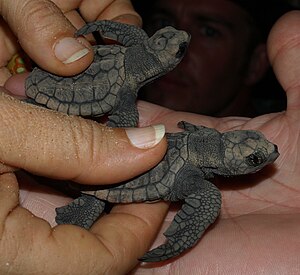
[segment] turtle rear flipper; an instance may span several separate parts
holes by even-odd
[[[70,224],[77,225],[86,229],[89,229],[102,213],[105,207],[105,203],[93,196],[87,195],[82,195],[67,205],[62,207],[56,208],[56,214],[57,214],[55,219],[58,224]]]
[[[205,231],[216,219],[218,217],[221,206],[221,195],[219,190],[211,183],[207,182],[207,187],[205,190],[201,190],[197,193],[192,194],[186,198],[181,210],[176,215],[170,226],[164,234],[167,238],[167,242],[164,244],[146,253],[140,260],[146,262],[154,262],[163,261],[179,255],[185,250],[195,245]]]

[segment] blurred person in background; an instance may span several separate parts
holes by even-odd
[[[259,114],[283,110],[286,105],[285,96],[272,73],[270,68],[266,50],[266,41],[271,27],[280,16],[292,8],[288,3],[279,0],[272,1],[272,5],[267,1],[246,0],[242,1],[216,0],[162,0],[158,1],[133,1],[137,10],[143,16],[144,27],[150,35],[158,29],[168,25],[187,31],[191,34],[191,41],[186,55],[181,64],[172,72],[144,88],[140,94],[140,98],[150,102],[164,106],[174,110],[190,112],[214,116],[240,115],[253,117]]]

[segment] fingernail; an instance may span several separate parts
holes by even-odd
[[[69,64],[78,60],[88,54],[90,50],[86,47],[83,44],[79,39],[77,39],[70,37],[65,37],[56,43],[54,47],[54,51],[55,55],[61,62],[65,64]]]
[[[132,145],[138,148],[144,149],[151,148],[158,144],[161,141],[165,134],[165,129],[164,125],[153,125],[155,126],[151,126],[142,128],[129,128],[125,129],[127,135]]]

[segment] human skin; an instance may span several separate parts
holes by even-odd
[[[235,128],[259,129],[278,146],[281,153],[274,170],[265,179],[264,174],[253,176],[248,182],[239,183],[233,186],[226,184],[226,190],[222,190],[224,199],[223,211],[219,220],[204,237],[196,247],[170,264],[152,269],[139,269],[136,274],[171,272],[180,274],[189,272],[193,274],[210,273],[243,273],[253,274],[253,270],[272,273],[283,271],[291,275],[300,269],[297,257],[299,253],[299,189],[298,185],[299,173],[299,97],[299,50],[296,46],[300,42],[298,32],[300,23],[298,13],[292,13],[283,18],[274,29],[270,38],[269,49],[270,58],[276,73],[288,96],[288,108],[286,112],[278,114],[272,114],[250,120],[243,118],[235,118],[215,119],[192,114],[175,112],[145,103],[139,103],[143,126],[155,122],[166,122],[169,130],[176,130],[176,121],[184,119],[197,124],[215,127],[219,130],[227,130]],[[69,199],[27,182],[27,187],[24,177],[21,186],[21,203],[38,216],[42,216],[45,220],[33,217],[31,213],[18,205],[18,188],[16,179],[6,166],[1,166],[0,211],[1,236],[0,249],[1,257],[0,267],[1,273],[25,274],[32,272],[71,274],[89,274],[105,272],[113,274],[124,274],[137,263],[136,258],[144,253],[163,220],[167,207],[164,203],[115,206],[111,214],[102,219],[90,232],[71,226],[62,226],[51,229],[47,221],[53,223],[54,207],[64,205]],[[8,82],[6,88],[23,95],[21,78],[14,79],[17,83]],[[1,112],[8,117],[4,120],[19,118],[25,113],[13,113]],[[64,170],[60,175],[72,175],[73,169]],[[84,178],[97,174],[100,170],[96,169],[87,174]],[[44,171],[56,166],[50,161]],[[79,119],[85,126],[90,123]],[[27,106],[27,114],[33,110]],[[24,105],[14,102],[20,108]],[[104,252],[104,242],[108,250]],[[26,132],[26,127],[20,129]]]
[[[5,66],[9,61],[21,48],[41,67],[47,70],[60,75],[73,75],[82,71],[93,61],[93,52],[89,43],[85,38],[81,37],[74,40],[80,43],[74,45],[70,43],[70,38],[73,38],[75,31],[87,22],[96,20],[107,19],[119,21],[130,24],[141,25],[141,18],[133,9],[130,0],[108,0],[104,1],[82,0],[67,1],[61,0],[46,1],[44,0],[24,0],[8,1],[0,0],[0,13],[2,16],[0,20],[0,34],[1,38],[0,45],[1,50],[0,59],[0,84],[2,85],[12,76]],[[66,64],[62,62],[67,60],[73,54],[80,49],[88,49],[88,52],[80,58]],[[68,43],[64,44],[62,42],[66,37]],[[90,35],[87,39],[92,40]]]
[[[214,0],[210,1],[204,0],[197,1],[189,0],[163,0],[156,2],[156,8],[154,14],[149,21],[145,23],[145,27],[151,32],[166,25],[171,25],[177,28],[185,30],[191,34],[191,41],[185,57],[179,66],[172,72],[145,88],[143,92],[143,99],[176,110],[219,116],[232,115],[251,115],[250,89],[262,76],[268,66],[264,44],[259,44],[252,54],[249,50],[249,45],[252,32],[249,22],[249,16],[242,8],[230,1],[224,0]]]
[[[279,146],[280,156],[274,166],[250,177],[217,182],[222,191],[223,202],[221,216],[195,247],[182,256],[163,265],[151,265],[152,269],[145,267],[139,267],[130,274],[239,274],[298,274],[300,266],[299,256],[300,248],[300,188],[299,181],[300,173],[299,169],[300,105],[299,77],[300,55],[299,45],[300,39],[298,30],[300,23],[299,12],[291,12],[280,19],[273,28],[268,41],[268,53],[274,70],[288,97],[288,106],[285,112],[273,114],[269,114],[252,119],[231,117],[219,119],[197,116],[190,114],[162,110],[159,114],[157,109],[152,113],[154,117],[160,117],[159,122],[175,125],[176,121],[184,119],[196,124],[202,124],[215,127],[220,130],[239,129],[254,129],[262,131],[270,140]],[[162,232],[169,225],[172,219],[173,212],[163,222]],[[146,106],[139,111],[151,117],[151,108]],[[153,246],[163,242],[161,231]],[[150,124],[154,120],[148,120]],[[173,126],[170,130],[174,130]]]
[[[292,12],[280,19],[271,32],[268,44],[269,56],[275,72],[288,97],[288,106],[285,112],[266,115],[252,119],[232,117],[218,119],[188,113],[176,112],[144,102],[139,103],[142,125],[157,123],[166,123],[168,131],[176,131],[176,121],[183,120],[216,128],[221,131],[236,129],[254,129],[262,131],[268,139],[277,144],[281,154],[274,166],[250,177],[218,182],[223,194],[223,203],[221,216],[195,247],[180,257],[168,263],[139,267],[132,274],[240,274],[287,274],[297,274],[299,269],[300,235],[299,231],[300,223],[299,171],[300,103],[299,78],[300,72],[299,31],[300,21],[299,12]],[[113,208],[112,213],[99,220],[89,232],[74,226],[58,226],[51,229],[47,222],[31,215],[28,211],[18,206],[18,187],[13,174],[3,174],[0,178],[1,182],[0,199],[2,203],[0,209],[2,236],[0,246],[1,259],[0,270],[22,274],[42,270],[44,274],[56,272],[62,274],[124,274],[137,263],[136,257],[141,256],[149,247],[151,240],[156,234],[161,222],[164,221],[164,227],[170,223],[170,217],[164,218],[167,207],[165,203],[118,205]],[[35,185],[28,185],[21,193],[22,204],[39,216],[43,216],[49,223],[54,221],[54,207],[66,204],[69,199],[49,191],[42,191]],[[11,263],[9,251],[17,251],[20,251]],[[99,250],[105,244],[106,252]],[[161,234],[156,242],[162,241]]]
[[[72,179],[79,182],[92,183],[101,182],[105,184],[122,181],[149,169],[161,159],[166,149],[165,138],[160,143],[152,128],[131,130],[128,136],[128,130],[111,129],[77,117],[71,117],[27,105],[4,94],[5,90],[1,86],[0,97],[1,112],[0,147],[0,207],[2,211],[0,215],[0,248],[1,252],[0,267],[0,274],[30,274],[34,273],[45,274],[77,274],[83,274],[89,271],[103,273],[113,261],[109,249],[97,237],[75,229],[74,236],[68,228],[55,230],[52,238],[52,230],[44,220],[37,219],[28,211],[19,205],[19,182],[22,187],[21,202],[25,207],[36,190],[39,194],[46,194],[55,198],[56,196],[47,190],[32,188],[32,181],[26,182],[26,177],[20,174],[17,180],[13,172],[19,168],[41,175],[63,179]],[[92,59],[90,52],[80,58],[67,63],[63,62],[67,55],[62,54],[62,44],[58,52],[56,47],[66,36],[69,41],[74,36],[75,29],[56,6],[47,1],[0,1],[0,12],[6,22],[1,20],[0,45],[0,79],[10,91],[18,91],[15,95],[24,97],[24,75],[16,75],[11,77],[6,67],[8,61],[18,50],[17,39],[23,48],[31,53],[31,57],[41,66],[57,73],[73,74],[84,69]],[[92,1],[77,1],[81,12],[84,11],[83,2],[87,11],[92,9],[92,14],[105,14],[105,18],[118,20],[134,24],[140,23],[140,17],[133,11],[129,1],[102,1],[103,13],[100,6],[95,7]],[[94,253],[108,258],[107,267],[101,264],[94,268],[94,259],[89,263],[81,257],[81,253],[70,254],[65,250],[59,249],[62,240],[69,251],[76,251],[79,245],[87,254]],[[154,222],[148,227],[144,220],[132,217],[132,224],[142,231],[150,238],[153,233],[151,227],[160,222],[159,217],[144,217]],[[110,218],[103,229],[122,246],[135,240],[135,236],[127,237],[122,240],[113,236],[116,231],[111,229]],[[124,258],[124,264],[111,269],[120,274],[132,268],[135,263],[136,255],[132,255],[133,261]],[[136,147],[136,136],[141,146],[141,142],[150,147],[142,149]],[[82,268],[72,267],[73,260],[78,263],[83,262]],[[87,42],[80,38],[79,48],[83,45],[89,47]],[[93,250],[92,243],[97,243],[97,248]],[[43,198],[37,200],[44,205]],[[140,253],[138,248],[134,253]],[[93,170],[93,175],[88,171]],[[57,255],[56,248],[60,251]]]

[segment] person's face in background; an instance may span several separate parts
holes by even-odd
[[[149,101],[172,109],[219,116],[224,115],[243,115],[249,106],[250,91],[249,87],[259,79],[265,71],[267,62],[265,51],[265,45],[259,47],[252,60],[249,51],[253,30],[250,22],[250,18],[246,11],[230,1],[226,0],[158,0],[156,4],[155,12],[145,27],[148,32],[152,33],[168,24],[191,33],[191,41],[184,59],[175,70],[145,88],[143,98]]]

